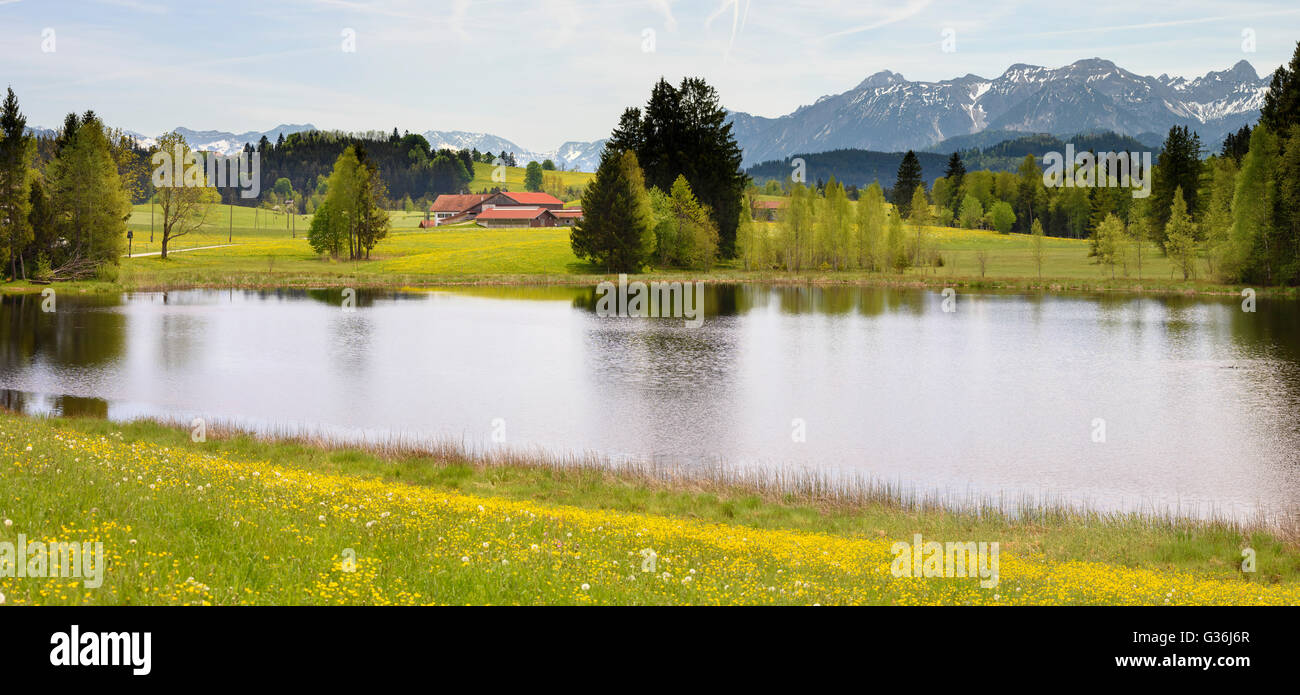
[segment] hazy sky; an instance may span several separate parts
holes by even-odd
[[[495,133],[531,150],[550,150],[564,141],[604,138],[625,106],[643,103],[655,78],[700,75],[716,85],[727,107],[772,117],[855,85],[877,70],[892,69],[910,79],[939,80],[970,73],[994,78],[1015,62],[1057,67],[1085,57],[1104,57],[1137,74],[1196,76],[1247,59],[1264,76],[1289,58],[1300,36],[1300,9],[1295,0],[1248,2],[1129,2],[787,0],[239,0],[170,2],[165,0],[0,0],[0,77],[16,90],[31,125],[56,126],[67,112],[94,108],[109,124],[154,135],[177,126],[232,131],[265,130],[281,123],[310,123],[329,129],[463,130]],[[943,50],[947,30],[956,50]]]

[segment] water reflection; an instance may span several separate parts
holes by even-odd
[[[504,421],[509,447],[648,458],[695,465],[739,465],[871,476],[921,491],[1039,496],[1109,508],[1176,508],[1188,513],[1245,513],[1300,507],[1300,303],[1261,298],[1254,313],[1243,312],[1238,298],[958,294],[956,313],[945,312],[937,289],[713,285],[706,287],[703,327],[687,328],[682,320],[597,318],[592,287],[472,287],[421,292],[317,290],[197,291],[60,298],[56,313],[42,312],[40,296],[0,296],[0,406],[16,411],[120,418],[197,416],[256,428],[317,427],[343,436],[451,438],[490,448],[494,421]],[[1089,437],[1097,418],[1108,423],[1104,444]],[[806,442],[792,436],[797,422],[805,424]]]

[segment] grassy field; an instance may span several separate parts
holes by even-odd
[[[600,269],[577,259],[570,249],[568,228],[488,230],[471,223],[427,230],[418,228],[424,213],[392,212],[392,234],[375,248],[369,262],[337,261],[315,255],[305,240],[311,216],[296,217],[296,237],[284,214],[237,207],[217,206],[209,214],[206,226],[173,242],[168,260],[148,254],[159,251],[157,235],[151,241],[149,205],[136,206],[128,224],[135,234],[131,258],[123,258],[115,280],[61,284],[66,291],[110,291],[205,287],[393,287],[450,284],[592,284],[603,278]],[[1195,279],[1185,282],[1153,245],[1147,245],[1140,277],[1131,250],[1128,265],[1115,268],[1114,275],[1089,257],[1087,240],[1046,238],[1043,272],[1040,279],[1025,235],[934,227],[929,229],[945,262],[942,267],[911,269],[903,273],[743,271],[735,262],[724,262],[708,272],[650,270],[646,277],[731,282],[944,286],[961,288],[1066,291],[1114,291],[1237,294],[1241,288]],[[4,292],[39,292],[42,286],[18,282],[0,286]],[[1295,289],[1272,289],[1272,293],[1295,295]]]
[[[848,504],[792,494],[776,498],[749,490],[515,461],[508,465],[488,465],[449,454],[381,457],[378,453],[231,437],[192,443],[187,432],[147,423],[119,424],[95,420],[43,420],[0,413],[0,541],[103,542],[108,562],[102,585],[91,590],[76,578],[0,578],[0,592],[8,604],[279,604],[535,603],[558,604],[1300,604],[1300,549],[1270,533],[1222,524],[1048,513],[1021,521],[900,506],[883,498]],[[985,589],[974,579],[894,578],[891,545],[916,533],[936,541],[997,541],[1001,545],[998,586]],[[1257,551],[1259,572],[1247,575],[1236,570],[1244,547]]]
[[[508,190],[524,190],[525,167],[506,167],[506,180],[504,185],[491,179],[496,167],[484,164],[475,164],[475,176],[468,186],[469,190],[473,192],[489,191],[493,188],[498,187]],[[563,186],[584,187],[594,178],[594,173],[570,171],[544,171],[544,176],[558,175]]]

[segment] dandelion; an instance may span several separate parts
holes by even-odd
[[[584,583],[580,586],[583,591],[587,591],[590,589],[590,585],[588,583]]]
[[[3,523],[5,527],[10,527],[14,524],[13,523],[11,519],[6,518]]]

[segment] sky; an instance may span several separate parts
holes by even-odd
[[[219,2],[151,0],[0,0],[0,79],[15,90],[30,125],[56,127],[68,112],[94,109],[108,124],[153,136],[182,125],[196,130],[263,131],[286,122],[342,130],[458,130],[493,133],[535,152],[607,136],[624,107],[643,104],[658,77],[702,76],[717,88],[725,107],[764,116],[781,116],[821,96],[849,90],[873,73],[889,69],[913,80],[937,81],[972,73],[992,79],[1017,62],[1054,67],[1098,56],[1138,74],[1194,77],[1248,60],[1263,77],[1288,60],[1300,38],[1300,4],[1293,0],[1228,2],[1199,0],[1071,3],[1010,0],[779,0],[223,0]]]

